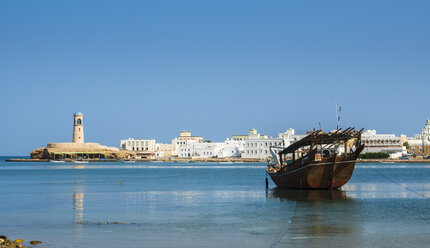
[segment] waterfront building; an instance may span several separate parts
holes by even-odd
[[[412,137],[408,137],[406,140],[408,147],[408,153],[417,155],[421,155],[426,156],[430,154],[430,121],[428,118],[425,125],[420,134],[416,134]]]
[[[172,144],[156,143],[156,148],[155,152],[157,157],[167,157],[178,156],[178,154],[175,148],[175,145]]]
[[[295,130],[291,128],[289,128],[284,133],[280,133],[279,132],[278,137],[284,140],[284,146],[287,147],[293,143],[307,136],[307,134],[295,134]]]
[[[233,157],[241,157],[245,147],[245,142],[243,141],[234,140],[230,139],[227,138],[224,142],[223,145],[221,152],[220,157],[224,158]]]
[[[120,142],[120,146],[122,150],[135,151],[142,151],[151,152],[156,150],[156,140],[154,139],[141,139],[135,140],[131,138],[126,139],[128,140],[121,140]]]
[[[84,143],[84,136],[83,113],[79,111],[73,114],[73,131],[72,142],[56,143],[48,143],[46,147],[39,148],[32,151],[30,154],[32,159],[52,159],[56,160],[60,159],[63,160],[67,159],[74,160],[101,159],[110,158],[115,159],[127,157],[131,156],[131,154],[126,152],[121,152],[118,148],[105,146],[101,145],[98,143]]]
[[[405,139],[394,134],[377,134],[376,130],[367,130],[362,133],[361,140],[365,147],[362,153],[371,153],[380,152],[389,153],[391,158],[398,158],[406,154],[406,149],[403,145],[402,139]]]
[[[194,141],[198,143],[202,143],[203,141],[203,137],[201,136],[191,136],[191,132],[189,131],[181,131],[180,134],[179,138],[178,136],[177,139],[179,141]]]
[[[84,139],[83,120],[83,113],[78,111],[74,113],[74,123],[73,128],[74,126],[73,133],[73,143],[84,143]]]
[[[178,156],[184,158],[222,158],[237,157],[241,157],[242,152],[244,147],[244,141],[235,141],[227,138],[224,142],[209,142],[199,143],[195,142],[184,145],[179,146]]]
[[[247,138],[244,139],[244,147],[242,155],[242,158],[266,159],[272,156],[270,152],[270,147],[284,147],[284,140],[281,138],[274,138],[259,134],[256,129],[251,129],[249,133]]]
[[[208,143],[200,143],[195,142],[191,143],[187,143],[189,144],[179,146],[179,151],[178,156],[182,158],[218,158],[221,152],[222,146],[223,148],[223,143],[212,143],[206,142]]]
[[[177,156],[177,152],[175,152],[175,146],[172,144],[156,143],[156,139],[140,139],[136,140],[132,138],[125,140],[121,140],[120,143],[121,150],[133,151],[136,152],[136,158],[153,158]]]
[[[172,140],[172,144],[174,148],[174,153],[179,154],[179,150],[181,146],[188,146],[189,144],[198,143],[202,143],[203,141],[203,137],[201,136],[191,136],[191,132],[189,131],[181,131],[179,136],[175,138]]]
[[[126,140],[120,140],[120,146],[122,150],[132,151],[136,152],[137,157],[146,158],[165,157],[178,156],[179,147],[188,145],[194,143],[203,143],[203,136],[191,136],[191,132],[187,131],[181,131],[179,136],[173,139],[171,144],[157,143],[155,139],[136,139],[130,138]]]

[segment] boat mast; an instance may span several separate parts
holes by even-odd
[[[338,106],[337,103],[337,102],[335,103],[336,107],[336,114],[337,122],[337,126],[336,130],[339,130],[340,122],[340,121],[341,105]]]

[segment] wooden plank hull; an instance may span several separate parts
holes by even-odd
[[[272,180],[279,188],[302,189],[331,189],[341,187],[349,181],[353,173],[357,157],[362,150],[361,146],[357,151],[347,156],[340,156],[324,159],[321,161],[317,162],[313,160],[306,164],[296,167],[293,165],[290,166],[294,169],[288,169],[284,171],[272,172],[267,171]]]

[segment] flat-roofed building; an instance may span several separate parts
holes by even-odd
[[[246,139],[244,139],[244,147],[241,158],[267,159],[267,158],[271,157],[270,147],[279,147],[283,146],[283,138],[274,138],[259,134],[256,129],[251,129]]]
[[[138,139],[136,140],[132,138],[128,138],[127,140],[121,140],[120,142],[120,146],[122,150],[135,151],[147,151],[151,152],[156,150],[156,140],[154,139]]]
[[[377,134],[376,130],[367,130],[362,133],[361,140],[365,147],[362,153],[369,153],[382,152],[389,153],[391,158],[397,158],[401,156],[406,153],[406,149],[403,146],[402,142],[402,138],[393,134]]]
[[[178,155],[179,157],[198,158],[224,158],[237,157],[241,157],[242,152],[244,147],[244,141],[235,141],[227,138],[224,142],[212,142],[198,143],[196,142],[192,143],[188,143],[187,145],[181,145],[179,148]]]
[[[417,155],[421,155],[425,156],[430,155],[430,120],[428,119],[427,118],[426,123],[424,129],[422,129],[421,134],[416,134],[412,137],[407,137],[406,141],[408,145],[408,153],[414,154]]]

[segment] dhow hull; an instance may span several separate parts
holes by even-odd
[[[291,171],[272,173],[268,173],[274,183],[280,188],[303,189],[331,189],[341,187],[349,181],[353,173],[356,160],[339,161],[335,163],[331,162],[313,163],[304,166]]]

